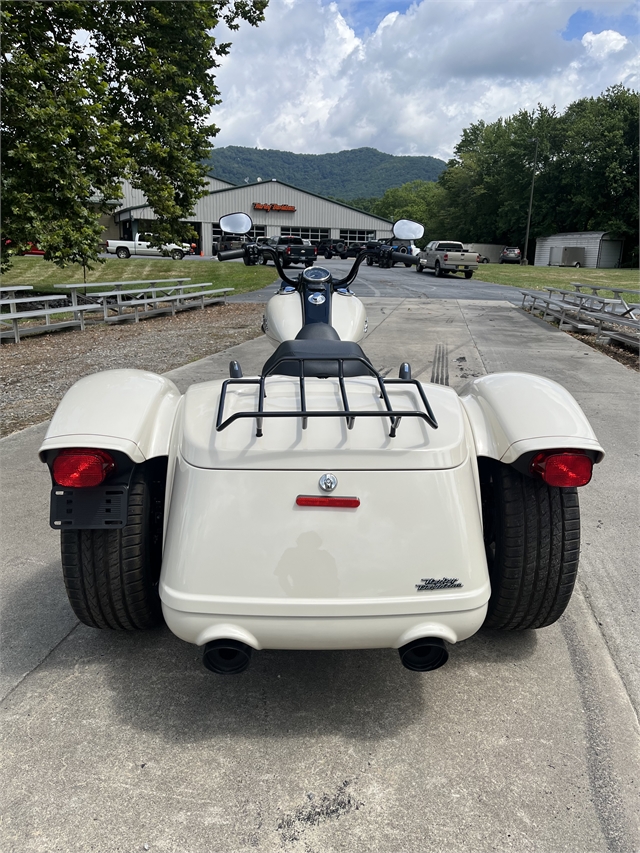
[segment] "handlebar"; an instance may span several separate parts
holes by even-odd
[[[239,249],[223,251],[218,253],[217,257],[219,261],[223,261],[235,259],[244,257],[244,248],[239,248]]]
[[[392,260],[395,262],[411,263],[414,265],[418,265],[418,258],[407,252],[408,253],[395,252],[395,250],[392,254]]]

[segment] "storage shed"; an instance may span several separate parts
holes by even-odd
[[[590,268],[614,268],[619,267],[622,255],[623,240],[611,237],[608,232],[567,232],[540,238],[536,241],[536,246],[534,266],[582,266]]]

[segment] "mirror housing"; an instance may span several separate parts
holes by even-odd
[[[400,219],[395,222],[393,226],[393,233],[396,238],[406,240],[414,240],[422,238],[424,234],[424,226],[414,221],[406,219]]]
[[[226,233],[237,234],[246,234],[251,230],[253,223],[250,216],[242,212],[238,212],[226,215],[220,218],[219,225],[221,230]]]

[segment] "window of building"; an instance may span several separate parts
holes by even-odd
[[[281,235],[301,237],[299,238],[307,239],[315,243],[317,243],[323,240],[328,240],[330,236],[330,229],[302,227],[293,227],[281,226]]]
[[[348,243],[361,242],[365,242],[369,240],[376,240],[376,231],[353,230],[347,229],[345,230],[340,230],[340,240]]]
[[[223,235],[229,238],[241,239],[246,237],[247,239],[255,241],[257,237],[266,236],[266,226],[262,226],[254,225],[247,235],[231,235],[226,232],[222,232],[219,226],[219,223],[213,223],[212,230],[212,237],[214,242],[219,241]]]

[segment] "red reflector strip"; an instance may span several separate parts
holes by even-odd
[[[301,506],[343,508],[356,508],[360,506],[360,499],[356,497],[342,497],[320,496],[312,496],[298,495],[296,499],[296,505]]]

